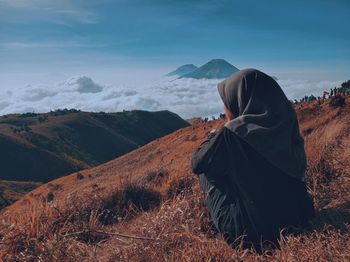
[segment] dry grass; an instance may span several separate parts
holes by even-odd
[[[102,195],[96,194],[89,199],[71,198],[69,204],[63,211],[56,207],[53,200],[49,201],[42,200],[42,205],[39,213],[37,208],[33,207],[31,213],[31,217],[26,221],[14,219],[3,224],[0,232],[1,240],[2,260],[7,261],[62,261],[68,258],[85,257],[87,248],[95,245],[109,238],[109,234],[105,234],[101,231],[107,225],[129,220],[136,216],[141,212],[145,212],[158,207],[161,201],[161,195],[157,192],[140,185],[132,184],[128,182],[124,182],[118,190]]]
[[[95,180],[90,185],[93,189],[91,194],[71,198],[65,201],[65,209],[59,205],[55,197],[51,202],[43,201],[40,208],[33,208],[29,219],[21,218],[7,220],[0,229],[2,261],[192,261],[350,261],[350,189],[350,165],[347,161],[350,151],[350,124],[348,111],[330,111],[325,107],[326,113],[315,118],[312,110],[301,111],[301,129],[305,131],[305,143],[308,159],[307,181],[317,209],[317,215],[310,228],[302,230],[298,234],[290,235],[282,232],[278,248],[266,248],[259,253],[251,249],[243,249],[241,239],[237,239],[237,248],[231,248],[219,237],[211,221],[196,177],[191,175],[189,171],[176,173],[174,167],[184,164],[174,159],[167,165],[147,170],[135,175],[135,179],[120,181],[119,186],[107,192]],[[156,151],[151,154],[157,159],[165,157],[169,152]],[[149,154],[145,154],[147,161],[153,161]],[[144,238],[138,239],[134,237],[140,236]],[[90,179],[81,179],[86,182]],[[191,143],[191,138],[186,142]]]

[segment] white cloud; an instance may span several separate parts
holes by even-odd
[[[78,77],[72,77],[72,78],[68,80],[58,84],[58,86],[63,88],[61,89],[65,90],[76,91],[80,93],[95,93],[102,92],[103,88],[101,85],[95,83],[91,78],[84,76],[80,76]]]
[[[179,79],[163,78],[148,85],[126,86],[108,86],[97,83],[87,76],[77,76],[51,86],[34,86],[28,85],[22,88],[9,90],[0,90],[0,97],[4,100],[0,102],[0,114],[31,112],[45,112],[61,108],[74,108],[86,111],[100,111],[113,112],[125,110],[139,109],[152,111],[161,110],[169,110],[174,112],[185,118],[215,115],[223,111],[223,106],[217,91],[217,85],[221,80],[217,79],[211,80]],[[332,82],[328,81],[314,82],[299,80],[279,80],[280,85],[290,99],[300,98],[307,94],[321,95],[323,91],[339,85],[341,81]]]
[[[343,82],[341,81],[319,81],[299,80],[278,80],[278,82],[286,94],[288,98],[293,99],[299,99],[305,96],[306,95],[310,95],[312,94],[316,96],[322,96],[323,92],[323,91],[328,90],[336,86],[341,86],[339,85]]]
[[[56,95],[58,93],[53,91],[39,88],[34,88],[32,89],[30,88],[24,91],[24,95],[22,96],[22,100],[25,101],[37,102],[47,97],[51,97]],[[31,87],[30,85],[26,87]]]
[[[2,110],[8,106],[10,105],[10,103],[6,101],[0,101],[0,110]]]

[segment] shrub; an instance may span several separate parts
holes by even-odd
[[[181,194],[185,194],[191,192],[191,191],[193,184],[193,177],[189,177],[188,176],[184,177],[181,177],[170,182],[167,190],[166,195],[168,199],[173,198]]]
[[[77,172],[76,175],[76,179],[78,180],[82,180],[84,177],[84,175],[79,172]]]
[[[332,97],[329,103],[330,103],[331,106],[335,108],[339,107],[343,107],[345,104],[345,98],[341,95],[336,95]]]
[[[11,127],[11,128],[14,133],[29,132],[31,131],[31,128],[27,125],[23,125],[20,127]]]
[[[38,115],[37,113],[31,112],[27,112],[29,113],[24,113],[19,115],[19,118],[21,118],[34,117]]]
[[[50,191],[47,193],[47,197],[46,198],[48,202],[50,202],[54,200],[54,195],[52,191]]]
[[[66,115],[72,113],[78,113],[82,111],[75,109],[69,109],[65,108],[63,109],[58,109],[54,111],[50,111],[49,114],[53,116],[57,116]]]
[[[143,177],[141,182],[150,183],[151,183],[157,186],[160,186],[164,180],[166,178],[170,175],[169,174],[168,170],[162,169],[162,168],[158,170],[152,170],[147,172],[145,176]]]
[[[48,186],[51,190],[56,191],[62,189],[62,185],[58,184],[55,184],[49,183]]]
[[[302,131],[304,137],[305,136],[306,136],[310,134],[314,131],[314,128],[308,128]]]
[[[42,123],[48,120],[48,117],[43,115],[41,115],[38,117],[38,121],[41,123]]]
[[[158,192],[145,187],[141,186],[135,184],[127,183],[119,190],[115,192],[103,201],[101,209],[101,213],[99,217],[99,221],[104,225],[112,224],[125,219],[129,219],[135,216],[138,212],[143,211],[147,211],[151,209],[160,205],[161,201],[161,194]]]

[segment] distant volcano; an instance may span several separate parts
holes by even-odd
[[[205,79],[217,79],[226,78],[230,76],[234,73],[240,70],[234,66],[223,59],[213,59],[204,65],[200,67],[194,71],[184,75],[180,78],[184,78]]]
[[[197,69],[198,69],[198,67],[192,64],[186,64],[176,69],[176,70],[169,73],[165,76],[176,76],[181,77],[194,71]]]

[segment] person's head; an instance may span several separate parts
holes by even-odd
[[[228,119],[229,120],[233,119],[233,116],[237,117],[241,115],[250,98],[250,96],[255,85],[256,74],[260,71],[253,69],[246,69],[238,72],[234,74],[230,77],[218,84],[218,90],[221,98],[224,104],[224,109]]]
[[[263,111],[263,107],[268,107],[278,105],[272,100],[282,98],[287,99],[278,84],[273,78],[258,70],[254,69],[244,69],[234,74],[230,77],[218,84],[218,91],[224,104],[224,109],[228,119],[231,120],[244,114],[250,113],[257,114]],[[253,98],[254,103],[250,102]]]
[[[306,167],[306,159],[303,140],[300,134],[296,113],[292,105],[285,95],[278,83],[271,77],[261,71],[254,69],[245,69],[236,73],[222,82],[218,86],[218,91],[225,107],[225,112],[229,120],[225,123],[225,127],[247,142],[251,146],[273,164],[291,176],[303,179]]]

